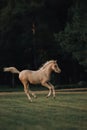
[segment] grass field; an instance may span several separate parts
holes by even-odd
[[[26,95],[22,92],[14,92],[6,93],[1,92],[0,95],[0,130],[87,130],[87,92],[57,92],[56,97],[56,99],[52,99],[52,97],[48,98],[48,99],[45,97],[47,93],[48,92],[36,92],[38,97],[37,99],[33,99],[33,102],[31,103],[28,101]]]

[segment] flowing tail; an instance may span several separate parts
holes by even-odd
[[[2,69],[4,70],[2,71],[6,72],[17,73],[19,74],[21,72],[14,67],[6,67]]]

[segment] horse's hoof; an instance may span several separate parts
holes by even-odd
[[[49,98],[49,96],[46,96],[46,98]]]
[[[53,100],[54,99],[57,97],[53,96]]]
[[[37,97],[38,96],[33,97],[36,99]]]
[[[31,99],[28,101],[32,103],[32,100]]]

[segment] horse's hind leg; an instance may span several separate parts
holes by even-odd
[[[37,98],[37,97],[34,92],[33,92],[30,90],[31,95],[35,98]]]
[[[32,100],[30,96],[29,90],[28,86],[29,88],[29,84],[26,82],[24,82],[23,85],[24,85],[24,89],[25,93],[30,101],[32,102]]]

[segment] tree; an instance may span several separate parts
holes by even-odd
[[[82,2],[78,0],[77,0],[72,8],[70,8],[69,13],[69,18],[72,17],[72,20],[68,22],[67,23],[65,28],[64,31],[59,32],[56,36],[55,34],[55,37],[58,43],[62,47],[63,51],[65,51],[72,54],[73,56],[73,58],[75,58],[80,62],[78,63],[82,65],[86,68],[84,69],[87,69],[87,35],[86,37],[87,33],[87,29],[86,18],[87,13],[85,9],[84,11],[84,7]]]

